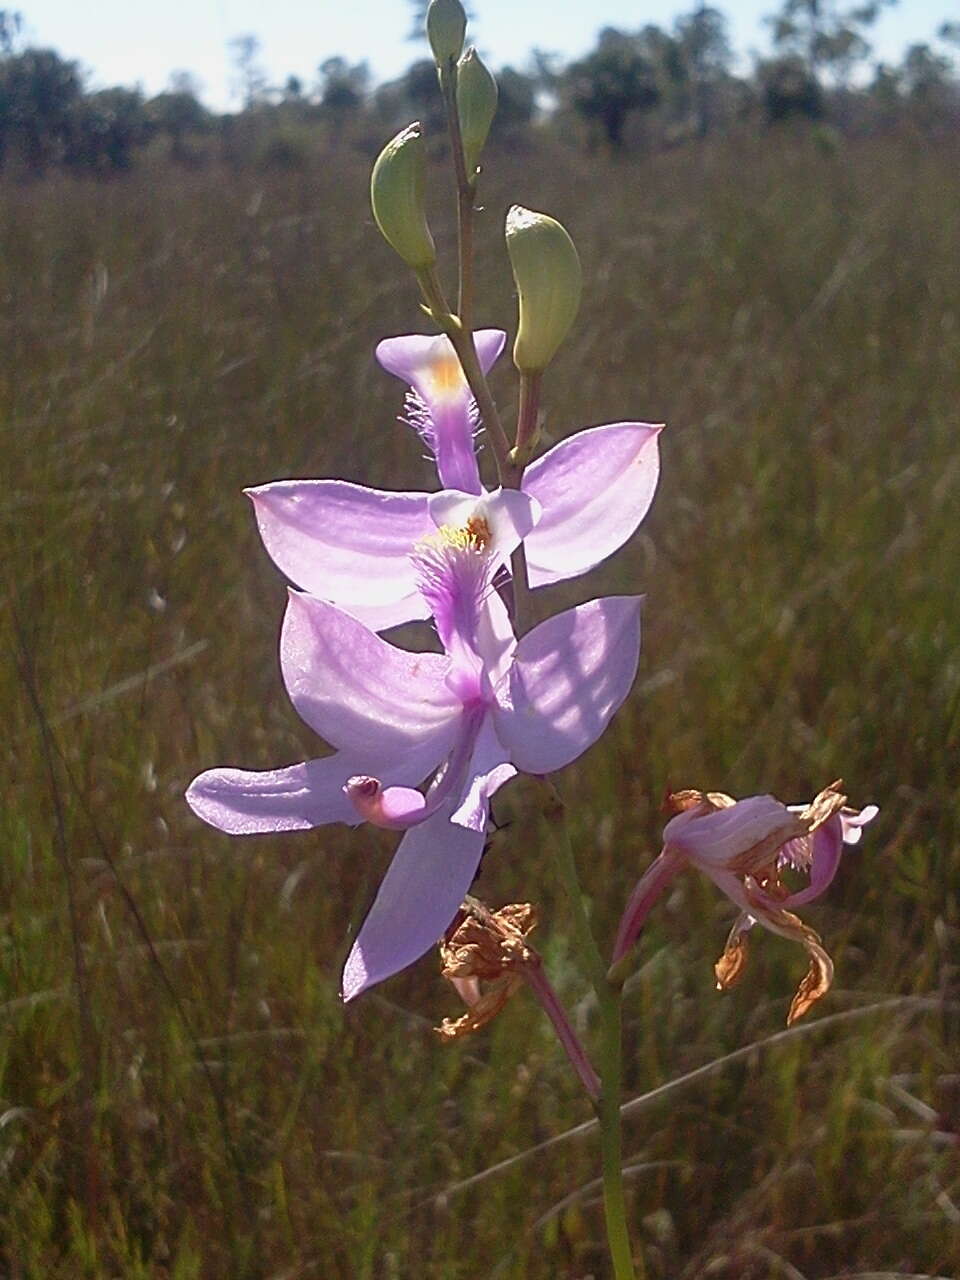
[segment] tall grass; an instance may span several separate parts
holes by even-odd
[[[341,475],[391,487],[431,482],[413,437],[395,423],[401,388],[372,363],[375,340],[417,326],[414,293],[373,231],[365,199],[367,159],[342,150],[322,167],[276,175],[150,169],[116,183],[49,182],[0,192],[0,364],[3,764],[0,857],[0,1250],[12,1277],[532,1278],[604,1275],[595,1133],[578,1133],[514,1160],[590,1117],[559,1050],[523,995],[481,1036],[445,1049],[429,1030],[453,1005],[429,958],[346,1010],[337,1001],[338,970],[394,843],[370,829],[240,841],[203,829],[181,801],[190,777],[215,763],[274,766],[316,749],[281,692],[275,650],[284,586],[260,549],[241,487],[282,476]],[[839,775],[855,802],[884,806],[826,902],[806,912],[836,957],[839,983],[823,1007],[788,1037],[777,1037],[804,958],[774,937],[757,938],[743,985],[720,997],[711,975],[731,914],[708,885],[686,877],[649,924],[626,1006],[628,1097],[651,1093],[626,1126],[630,1205],[652,1276],[738,1278],[960,1273],[958,874],[960,703],[960,275],[960,159],[955,142],[858,141],[826,154],[805,138],[770,134],[614,165],[550,147],[494,157],[481,232],[482,324],[514,321],[498,229],[512,200],[562,216],[578,242],[588,279],[583,317],[545,389],[550,436],[624,417],[666,422],[661,490],[639,537],[590,580],[551,590],[542,611],[607,590],[647,590],[644,654],[635,692],[605,739],[562,777],[598,928],[611,937],[627,891],[658,845],[658,799],[669,784],[804,799]],[[591,1004],[567,957],[569,918],[522,782],[495,804],[506,827],[477,886],[488,901],[536,899],[547,966],[589,1035]],[[509,412],[514,392],[505,367],[494,384]],[[439,241],[452,242],[437,192]]]

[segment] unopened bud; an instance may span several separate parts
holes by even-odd
[[[496,111],[498,99],[498,89],[496,80],[477,54],[472,46],[464,53],[458,64],[457,91],[457,104],[467,175],[472,178],[475,172]]]
[[[423,141],[419,122],[415,122],[402,131],[384,147],[374,165],[371,177],[371,201],[374,217],[385,239],[406,263],[416,271],[433,266],[436,259],[435,246],[426,219],[424,207],[424,166]]]
[[[516,368],[523,373],[535,373],[544,370],[569,331],[579,306],[582,284],[581,268],[576,249],[568,233],[561,224],[549,216],[515,205],[509,211],[506,222],[506,244],[519,299],[519,323],[513,352]]]
[[[443,67],[459,58],[463,47],[467,19],[465,11],[459,0],[430,0],[426,16],[426,31],[429,43],[438,67]]]

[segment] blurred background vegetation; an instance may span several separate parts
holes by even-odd
[[[835,144],[839,133],[870,136],[908,127],[923,136],[955,132],[960,124],[960,83],[953,54],[960,43],[960,22],[945,21],[925,39],[907,46],[897,64],[878,62],[872,55],[869,33],[882,11],[896,0],[782,0],[782,7],[769,15],[770,52],[746,62],[732,47],[725,13],[704,3],[680,14],[668,29],[651,23],[635,31],[602,28],[593,49],[571,63],[535,49],[524,68],[502,67],[497,73],[501,98],[494,136],[518,145],[547,137],[613,153],[680,146],[711,135],[753,134],[774,123],[795,119],[820,122],[824,145]],[[398,80],[374,85],[367,65],[331,55],[320,61],[313,84],[293,74],[276,86],[264,70],[259,38],[251,32],[228,41],[239,110],[221,115],[204,107],[197,78],[187,71],[173,72],[168,89],[148,99],[135,87],[89,88],[81,65],[47,48],[28,47],[23,17],[15,10],[0,10],[0,168],[16,175],[38,175],[59,167],[81,173],[123,172],[150,155],[164,154],[186,168],[216,164],[287,169],[317,161],[331,149],[378,150],[384,138],[416,118],[442,133],[443,118],[432,57],[417,57]],[[426,4],[414,0],[414,37],[422,33]]]
[[[245,111],[213,122],[183,89],[183,127],[162,126],[159,102],[141,103],[146,143],[77,165],[75,123],[99,108],[77,83],[58,130],[11,114],[12,89],[56,56],[17,48],[9,22],[0,103],[6,165],[0,190],[0,394],[4,485],[0,500],[0,684],[4,714],[0,816],[0,1258],[10,1277],[532,1278],[605,1276],[595,1133],[567,1133],[591,1114],[548,1029],[523,992],[482,1036],[444,1048],[430,1028],[456,1009],[432,956],[345,1010],[337,998],[339,968],[395,842],[367,828],[243,842],[201,827],[181,800],[186,782],[209,765],[275,766],[317,749],[282,694],[275,653],[285,587],[261,551],[241,487],[284,476],[339,475],[393,488],[433,483],[414,436],[395,422],[403,392],[372,360],[378,338],[418,327],[415,293],[373,228],[365,195],[371,156],[396,123],[436,108],[414,75],[369,94],[356,68],[328,67],[324,92],[253,93]],[[757,938],[742,986],[721,997],[711,975],[733,913],[709,885],[685,876],[647,927],[626,1006],[630,1210],[651,1277],[742,1279],[960,1275],[959,631],[960,173],[956,85],[945,71],[928,96],[901,69],[858,89],[808,47],[783,53],[817,89],[803,110],[775,110],[762,78],[735,78],[720,61],[671,63],[688,27],[671,33],[606,36],[578,68],[550,69],[553,117],[510,116],[490,150],[482,194],[479,323],[514,325],[501,218],[514,200],[560,216],[576,238],[588,280],[581,319],[545,384],[548,438],[622,417],[667,422],[659,496],[637,538],[592,578],[550,590],[544,610],[608,591],[647,591],[644,652],[635,691],[604,740],[562,776],[597,930],[611,938],[626,894],[658,847],[664,789],[691,786],[804,800],[841,775],[854,803],[883,807],[826,900],[805,912],[837,960],[837,986],[806,1022],[781,1031],[805,959],[777,937]],[[548,972],[589,1038],[593,1009],[567,952],[570,921],[528,788],[518,782],[497,797],[501,834],[477,885],[487,902],[536,900]],[[618,127],[596,107],[594,71],[608,56],[656,66]],[[431,216],[448,264],[454,251],[449,191],[438,177]],[[516,397],[505,359],[493,386],[508,416]],[[517,100],[541,93],[519,76]],[[84,174],[130,167],[107,182]]]

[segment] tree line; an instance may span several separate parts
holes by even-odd
[[[724,13],[706,3],[678,16],[669,28],[649,23],[635,32],[606,27],[584,57],[565,63],[548,52],[535,49],[526,68],[502,67],[497,73],[501,99],[495,127],[502,140],[520,139],[534,126],[588,146],[620,151],[637,146],[669,145],[746,125],[763,128],[793,119],[823,122],[839,129],[880,130],[905,120],[925,131],[956,129],[960,121],[960,82],[951,50],[960,44],[960,23],[945,23],[927,42],[911,44],[896,65],[873,62],[869,33],[887,0],[788,0],[767,20],[773,51],[746,71],[738,69]],[[291,75],[281,86],[272,85],[262,67],[257,37],[244,35],[230,42],[239,110],[217,116],[204,106],[192,75],[175,72],[167,90],[151,97],[128,87],[88,90],[81,67],[53,50],[25,46],[21,15],[0,9],[0,169],[35,176],[55,167],[91,172],[117,172],[130,168],[145,147],[163,148],[180,164],[198,163],[216,147],[229,160],[293,165],[319,137],[325,145],[378,145],[384,134],[414,118],[442,130],[442,111],[432,59],[416,59],[399,79],[374,86],[367,66],[332,56],[319,64],[313,84]]]

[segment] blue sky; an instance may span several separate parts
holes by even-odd
[[[149,94],[161,90],[175,68],[196,73],[208,104],[222,109],[232,105],[230,61],[226,43],[238,34],[255,33],[262,42],[262,61],[272,82],[280,83],[292,72],[311,85],[320,61],[339,53],[352,62],[368,61],[376,79],[390,78],[404,69],[423,47],[408,41],[411,8],[407,0],[164,0],[163,4],[126,0],[98,0],[92,5],[78,5],[75,0],[24,0],[22,7],[30,42],[54,47],[64,56],[81,61],[95,86],[141,83]],[[522,66],[533,45],[570,58],[588,50],[602,25],[636,29],[648,21],[667,25],[678,12],[691,10],[694,0],[647,0],[642,4],[622,0],[470,0],[477,17],[468,35],[494,67],[509,63]],[[931,39],[938,25],[956,14],[956,0],[903,0],[882,16],[874,32],[877,57],[894,61],[907,43]],[[762,17],[779,7],[779,0],[714,0],[729,15],[735,46],[743,55],[768,45]]]

